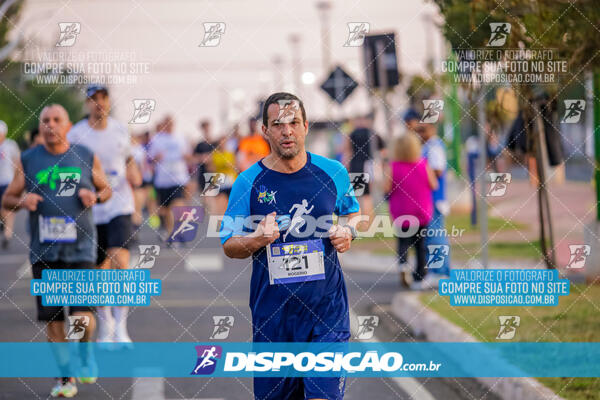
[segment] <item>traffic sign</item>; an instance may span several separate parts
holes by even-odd
[[[337,66],[323,83],[321,87],[331,98],[339,104],[342,104],[358,85],[358,83],[351,77],[339,66]]]
[[[367,85],[371,88],[390,88],[399,84],[399,74],[396,50],[395,33],[386,33],[384,34],[366,36],[363,45],[363,53],[366,72],[366,78]]]

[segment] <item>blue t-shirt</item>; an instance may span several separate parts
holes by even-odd
[[[274,243],[319,240],[323,242],[325,279],[301,282],[278,284],[270,284],[266,248],[261,249],[253,254],[253,267],[250,292],[250,306],[253,318],[255,340],[287,341],[300,336],[291,335],[289,331],[317,334],[324,334],[334,331],[349,331],[347,292],[337,254],[328,237],[327,232],[332,222],[332,215],[347,215],[359,211],[359,205],[354,195],[347,170],[340,162],[307,152],[307,161],[304,167],[293,173],[282,173],[269,169],[260,161],[239,175],[233,186],[221,229],[221,240],[223,244],[232,236],[241,236],[253,231],[252,227],[243,227],[243,219],[249,216],[258,216],[254,220],[256,224],[266,215],[275,211],[279,222],[283,220],[280,226],[280,236]],[[293,228],[290,222],[295,216],[297,220],[308,215],[299,228]]]
[[[446,184],[446,173],[447,167],[446,150],[445,145],[442,139],[436,136],[431,138],[422,145],[422,154],[427,160],[430,167],[434,170],[439,170],[444,172],[438,177],[438,187],[432,194],[434,202],[446,200],[446,192],[445,188]]]

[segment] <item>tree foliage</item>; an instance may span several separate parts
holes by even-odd
[[[71,120],[78,120],[83,114],[81,105],[83,100],[81,89],[76,86],[67,86],[55,84],[39,84],[30,76],[23,74],[23,64],[10,59],[0,63],[0,119],[6,122],[9,130],[8,136],[22,143],[25,133],[37,127],[39,113],[46,104],[58,103],[64,106],[69,113]],[[18,20],[23,1],[18,1],[9,7],[5,15],[0,21],[0,48],[6,45],[9,41],[10,31],[14,29]]]
[[[559,58],[568,60],[571,72],[576,75],[583,69],[600,68],[600,8],[597,0],[473,0],[435,0],[446,22],[442,27],[443,33],[454,49],[475,48],[485,47],[489,37],[489,22],[511,22],[511,31],[505,47],[514,48],[521,46],[530,49],[556,49]]]

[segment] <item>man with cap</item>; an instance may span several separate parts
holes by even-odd
[[[413,108],[409,108],[405,113],[403,117],[403,120],[408,130],[414,131],[417,125],[418,125],[421,118],[420,114]]]
[[[446,232],[445,225],[445,217],[449,212],[450,206],[446,194],[446,185],[447,165],[446,148],[444,142],[437,134],[437,125],[430,123],[425,123],[419,122],[414,129],[417,134],[420,138],[423,144],[422,149],[422,156],[426,159],[429,166],[433,170],[438,182],[438,187],[432,193],[434,205],[434,210],[432,219],[427,228],[427,232]],[[450,275],[450,248],[447,235],[440,235],[432,234],[425,236],[425,244],[428,250],[445,248],[447,251],[439,250],[443,252],[443,261],[440,267],[436,268],[428,268],[428,273],[422,281],[414,283],[411,288],[417,290],[438,288],[439,280]]]
[[[68,134],[68,139],[71,143],[80,144],[88,148],[96,154],[100,160],[113,191],[112,197],[108,202],[94,206],[93,214],[98,234],[98,256],[97,263],[100,268],[129,268],[130,257],[129,248],[133,237],[131,217],[135,210],[132,186],[136,187],[142,184],[141,175],[132,155],[130,136],[126,127],[110,116],[110,100],[108,90],[105,86],[93,85],[87,87],[86,107],[89,113],[88,117],[74,125]],[[131,343],[126,324],[128,307],[124,306],[116,307],[98,307],[98,314],[100,322],[97,342],[108,342]]]
[[[0,201],[14,175],[15,165],[18,164],[20,153],[19,149],[15,141],[7,138],[8,128],[6,123],[0,120]],[[3,249],[7,249],[13,234],[14,214],[8,210],[0,209],[0,222],[3,228],[3,236],[1,245]]]

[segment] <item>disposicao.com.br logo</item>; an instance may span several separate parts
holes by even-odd
[[[363,352],[336,352],[332,351],[314,352],[305,351],[297,353],[287,352],[225,352],[216,358],[224,358],[222,371],[226,373],[237,372],[252,372],[273,373],[277,374],[281,372],[286,374],[291,373],[301,373],[309,375],[313,373],[326,373],[385,372],[439,371],[441,364],[432,361],[419,363],[405,363],[402,354],[395,352],[381,352],[374,350]],[[202,346],[202,354],[198,353],[199,358],[196,368],[192,374],[197,375],[205,360],[209,359],[206,352],[212,350],[207,346]],[[210,371],[205,371],[201,374],[210,374],[215,371],[216,361]]]

